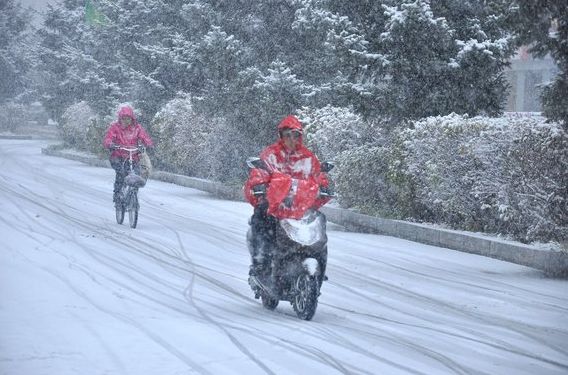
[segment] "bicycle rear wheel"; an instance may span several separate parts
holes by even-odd
[[[129,223],[131,228],[136,228],[138,219],[138,213],[139,207],[137,195],[137,189],[131,189],[129,196],[128,209]]]

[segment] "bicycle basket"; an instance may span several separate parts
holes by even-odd
[[[124,180],[126,185],[138,188],[145,186],[146,180],[140,176],[134,173],[131,173],[126,176]]]

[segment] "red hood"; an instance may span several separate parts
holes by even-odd
[[[279,123],[278,128],[279,133],[282,129],[288,128],[302,132],[302,125],[298,118],[292,115],[290,115],[286,117]]]
[[[289,129],[296,130],[303,134],[302,124],[301,123],[298,118],[292,115],[286,117],[279,123],[278,127],[279,137],[280,133],[283,129]],[[288,150],[282,138],[278,139],[282,147]],[[299,139],[300,147],[304,146],[303,145],[303,135]]]

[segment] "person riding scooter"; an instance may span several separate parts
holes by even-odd
[[[255,187],[270,184],[271,177],[276,173],[287,174],[294,179],[303,180],[311,179],[323,188],[327,188],[329,184],[326,174],[322,172],[319,160],[308,148],[303,145],[302,136],[303,132],[301,122],[294,115],[289,115],[279,123],[278,128],[279,139],[260,153],[260,158],[265,165],[264,169],[252,169],[244,188],[245,197],[254,207],[254,212],[250,220],[251,232],[250,245],[252,249],[252,264],[248,275],[255,276],[264,274],[270,271],[269,261],[273,248],[277,219],[281,219],[285,212],[274,207],[269,207],[267,200],[261,195],[254,194]],[[313,209],[317,209],[329,201],[329,197],[316,199]]]

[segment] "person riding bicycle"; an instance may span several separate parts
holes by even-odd
[[[289,175],[295,179],[314,179],[320,186],[325,188],[329,186],[329,182],[325,173],[321,172],[319,159],[307,148],[303,145],[302,136],[303,131],[301,122],[294,115],[289,115],[282,120],[277,127],[279,136],[278,140],[264,149],[260,154],[260,158],[269,170],[252,169],[249,178],[245,184],[244,191],[246,199],[254,206],[254,212],[250,220],[252,237],[250,239],[252,250],[252,263],[249,274],[256,276],[268,270],[267,263],[272,251],[273,243],[277,220],[271,213],[268,207],[268,202],[261,196],[254,195],[253,188],[258,185],[269,184],[272,172],[278,172]],[[319,198],[314,205],[316,209],[328,202],[330,198]]]
[[[153,147],[153,141],[145,130],[137,121],[132,107],[127,105],[120,108],[117,114],[119,120],[112,123],[107,131],[103,141],[103,146],[111,152],[110,157],[110,164],[116,173],[114,185],[114,189],[113,202],[116,203],[120,192],[124,183],[124,179],[128,173],[128,166],[126,162],[129,156],[127,151],[119,149],[122,147],[129,147],[138,148],[140,152],[144,152],[145,148]],[[133,155],[134,167],[136,173],[140,174],[140,155],[137,153]]]

